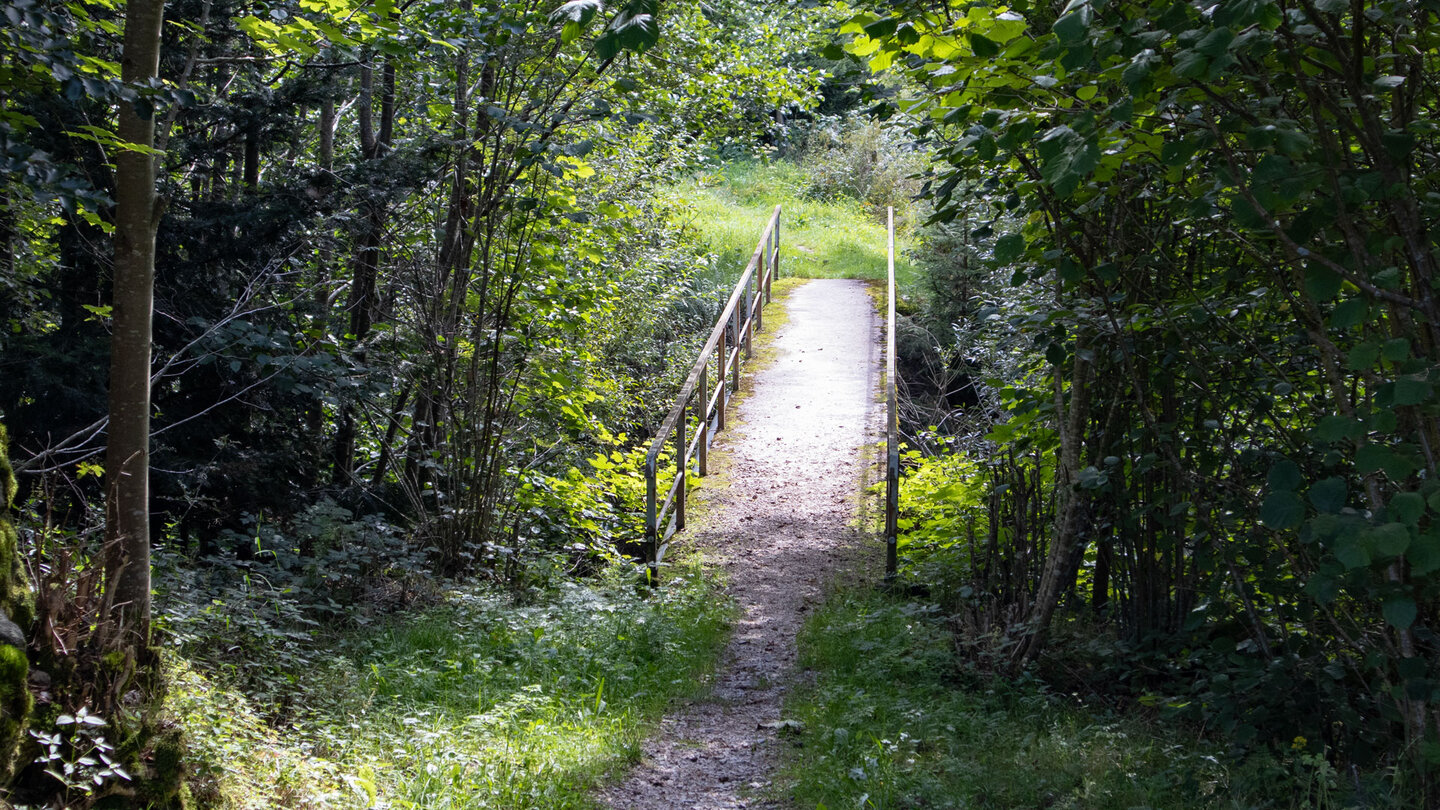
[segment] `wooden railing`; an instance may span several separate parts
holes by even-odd
[[[771,285],[779,270],[780,226],[781,207],[776,206],[750,259],[677,398],[676,404],[661,426],[647,454],[645,468],[647,487],[646,532],[644,553],[652,581],[658,581],[659,568],[672,535],[685,527],[686,473],[693,461],[699,476],[707,475],[707,451],[711,436],[725,428],[727,403],[741,385],[742,363],[751,357],[753,333],[763,326],[763,307],[771,298]],[[661,456],[667,443],[674,440],[674,478],[661,501],[658,489]],[[687,430],[694,424],[693,436],[687,441]],[[714,371],[713,383],[710,373],[713,359]]]
[[[894,250],[894,223],[893,208],[889,208],[887,218],[888,284],[886,334],[887,472],[885,524],[886,562],[885,578],[888,583],[895,578],[898,565],[899,456],[899,442],[896,363],[896,329],[895,302],[896,292]]]

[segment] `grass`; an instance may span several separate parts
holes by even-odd
[[[731,608],[694,565],[672,569],[666,589],[646,597],[626,582],[566,583],[529,605],[516,606],[506,594],[475,588],[452,592],[442,605],[336,641],[325,664],[295,675],[294,713],[283,730],[274,730],[241,695],[171,659],[168,708],[184,727],[196,761],[190,789],[201,806],[221,808],[590,808],[594,788],[639,758],[643,737],[672,699],[702,690],[727,634]]]
[[[1258,754],[1242,764],[1227,759],[1218,749],[1148,718],[1121,717],[1050,695],[1032,681],[1004,682],[964,670],[947,627],[929,607],[873,591],[849,590],[833,596],[808,622],[800,641],[802,666],[817,673],[814,681],[791,694],[784,716],[803,722],[780,781],[799,808],[1083,808],[1087,809],[1301,807],[1326,807],[1322,789],[1333,774],[1309,773],[1316,763]]]
[[[676,193],[689,203],[695,214],[692,224],[718,257],[716,282],[737,277],[756,247],[761,232],[777,204],[782,206],[782,275],[810,278],[851,278],[883,281],[886,277],[886,231],[883,212],[873,212],[860,202],[843,197],[832,200],[815,200],[804,195],[805,169],[791,162],[778,161],[769,163],[733,163],[679,187]],[[896,283],[905,288],[917,281],[918,274],[905,251],[910,244],[908,232],[897,232]]]

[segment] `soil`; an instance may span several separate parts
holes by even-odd
[[[866,451],[883,437],[883,404],[877,400],[880,347],[879,319],[864,282],[817,279],[795,289],[783,302],[789,316],[770,340],[775,359],[742,384],[748,391],[738,407],[738,418],[716,441],[710,457],[726,470],[722,487],[707,479],[697,492],[701,516],[671,546],[695,545],[727,573],[729,593],[742,611],[710,693],[667,716],[644,749],[643,760],[625,780],[602,791],[601,803],[617,810],[715,810],[781,808],[787,804],[771,784],[778,753],[791,726],[781,714],[784,693],[796,677],[796,636],[805,616],[837,573],[854,562],[861,540],[856,521],[862,487],[872,475],[874,453]]]

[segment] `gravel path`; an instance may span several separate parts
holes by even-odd
[[[679,541],[698,545],[728,573],[730,592],[744,611],[708,697],[677,709],[645,747],[645,759],[624,781],[601,792],[601,801],[615,810],[720,810],[782,807],[768,789],[782,732],[780,710],[787,683],[795,676],[796,635],[805,613],[858,543],[853,525],[866,456],[859,448],[878,441],[883,431],[883,405],[876,401],[880,348],[879,320],[865,285],[858,281],[816,280],[797,288],[785,301],[790,320],[772,337],[777,359],[758,376],[745,380],[748,394],[739,407],[739,420],[716,441],[713,459],[724,459],[728,487],[702,486],[703,516]]]

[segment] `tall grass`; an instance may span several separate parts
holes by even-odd
[[[718,170],[698,175],[688,183],[677,186],[676,193],[695,211],[691,224],[719,258],[711,273],[715,287],[731,284],[752,254],[762,230],[776,205],[782,205],[782,274],[812,278],[850,278],[878,280],[886,279],[886,229],[883,216],[861,202],[841,195],[822,201],[805,195],[808,179],[805,169],[786,160],[767,163],[744,162],[730,163]],[[907,231],[897,233],[897,283],[907,287],[917,280],[916,270],[904,252],[910,243]]]
[[[1220,747],[1149,717],[1122,716],[1079,704],[1075,699],[1047,694],[1035,680],[1008,682],[982,674],[958,658],[951,634],[937,612],[921,604],[874,592],[851,591],[834,596],[807,622],[801,640],[801,665],[817,675],[787,700],[786,716],[804,724],[780,780],[800,808],[1084,808],[1088,810],[1130,810],[1134,808],[1311,808],[1351,806],[1338,799],[1346,793],[1333,771],[1321,772],[1314,757],[1257,752],[1242,761],[1229,758]]]
[[[593,787],[638,758],[646,731],[673,698],[701,689],[725,638],[731,608],[694,568],[673,574],[664,590],[645,597],[628,583],[567,583],[530,605],[516,606],[507,594],[472,588],[453,592],[441,606],[336,641],[325,664],[292,674],[294,711],[278,730],[262,721],[241,696],[172,661],[170,710],[184,726],[198,763],[190,787],[202,806],[222,808],[310,807],[471,808],[589,808]]]

